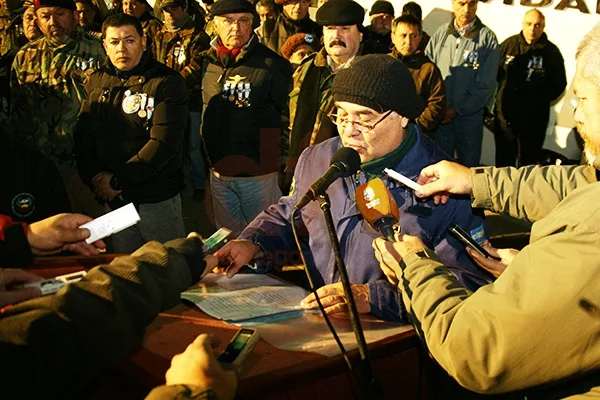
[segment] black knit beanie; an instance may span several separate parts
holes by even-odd
[[[405,65],[391,56],[380,54],[370,54],[364,56],[356,57],[347,68],[342,68],[335,73],[331,91],[335,102],[349,102],[370,108],[380,113],[390,110],[410,119],[418,117],[424,109],[424,102],[417,93],[415,84],[412,76]]]
[[[371,10],[370,8],[369,16],[375,15],[378,14],[388,14],[392,16],[393,17],[395,16],[394,9],[393,5],[390,2],[382,0],[378,0],[373,4]]]

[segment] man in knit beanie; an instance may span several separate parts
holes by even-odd
[[[394,18],[395,14],[393,5],[389,2],[384,0],[377,0],[372,6],[369,12],[370,25],[366,27],[367,37],[365,44],[364,54],[370,54],[375,53],[386,54],[390,52],[392,46],[391,31],[392,21]]]
[[[482,219],[472,213],[469,199],[451,198],[445,207],[436,207],[433,201],[419,202],[409,188],[383,175],[383,168],[391,168],[414,180],[425,165],[448,157],[411,121],[423,111],[423,101],[417,94],[412,76],[404,65],[390,56],[377,54],[357,57],[349,67],[338,70],[334,76],[331,91],[336,108],[329,116],[340,135],[308,148],[300,156],[295,172],[292,193],[284,197],[255,218],[236,240],[229,243],[217,253],[221,263],[229,266],[227,273],[233,275],[252,259],[258,260],[254,265],[256,272],[268,272],[279,263],[287,263],[297,252],[290,222],[291,212],[312,183],[328,170],[332,155],[342,147],[351,147],[359,153],[361,164],[360,171],[353,176],[335,181],[327,190],[330,200],[334,223],[359,313],[371,314],[380,319],[407,322],[407,317],[398,290],[389,283],[379,266],[371,246],[373,239],[380,235],[367,224],[358,211],[355,198],[357,187],[376,177],[381,177],[397,202],[400,216],[399,222],[402,232],[417,236],[433,248],[444,262],[449,264],[460,283],[472,291],[492,281],[493,277],[486,272],[477,268],[467,254],[463,245],[448,233],[448,228],[457,223],[481,243],[486,237]],[[317,292],[327,312],[334,313],[346,310],[346,298],[334,267],[334,258],[326,226],[317,202],[311,202],[303,209],[296,223],[305,233],[301,240],[305,251],[308,255],[306,264],[318,288]],[[318,308],[312,293],[300,303],[307,309]]]

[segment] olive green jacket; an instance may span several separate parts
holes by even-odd
[[[594,168],[585,166],[564,167],[553,166],[515,169],[472,168],[473,194],[473,207],[483,207],[534,222],[530,242],[496,281],[472,293],[460,286],[431,250],[417,251],[406,255],[396,270],[404,302],[418,331],[431,354],[444,369],[464,387],[480,393],[499,393],[531,388],[544,384],[553,384],[527,391],[542,398],[576,396],[600,386],[600,341],[600,201],[600,189]]]

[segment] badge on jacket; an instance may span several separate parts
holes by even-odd
[[[146,118],[149,120],[151,119],[154,108],[154,98],[147,95],[147,93],[132,93],[131,90],[126,90],[122,102],[122,107],[123,111],[127,114],[132,114],[136,113],[141,118]]]
[[[543,57],[541,56],[537,56],[533,55],[531,59],[528,61],[527,70],[526,81],[529,82],[533,74],[543,74],[545,71],[543,67]]]
[[[232,103],[233,103],[239,108],[250,107],[251,105],[250,97],[251,89],[251,85],[252,84],[241,82],[247,78],[239,75],[234,75],[236,76],[229,77],[224,84],[222,94],[222,98],[227,100]]]
[[[477,70],[479,67],[478,53],[475,49],[474,51],[464,50],[463,55],[465,61],[464,62],[464,66]]]

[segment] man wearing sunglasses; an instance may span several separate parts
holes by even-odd
[[[494,279],[489,274],[475,266],[463,247],[447,230],[454,224],[458,224],[481,243],[486,237],[482,219],[473,214],[468,199],[450,199],[445,209],[436,207],[433,200],[424,202],[417,199],[412,190],[383,176],[383,168],[391,168],[413,179],[417,178],[421,169],[434,160],[440,160],[448,158],[411,120],[420,115],[424,107],[409,71],[402,63],[387,55],[369,55],[355,58],[352,65],[337,72],[331,90],[337,111],[329,114],[340,135],[308,148],[301,155],[296,168],[293,193],[281,199],[258,216],[243,232],[238,239],[229,243],[217,253],[221,264],[230,265],[227,272],[231,276],[252,259],[258,259],[255,265],[257,272],[267,272],[278,263],[290,262],[296,248],[290,222],[291,210],[312,183],[328,169],[332,155],[341,147],[351,147],[360,154],[361,170],[353,176],[335,181],[327,191],[330,197],[334,223],[359,313],[370,314],[385,320],[408,322],[398,290],[389,283],[380,268],[371,246],[371,240],[380,235],[368,226],[356,207],[355,192],[357,187],[376,177],[383,179],[398,205],[402,233],[411,232],[435,248],[460,283],[472,291]],[[307,264],[327,312],[332,313],[346,310],[346,300],[334,264],[334,258],[325,223],[318,202],[312,202],[305,207],[296,223],[301,232],[301,245],[307,257]],[[312,294],[301,302],[305,308],[317,308]]]

